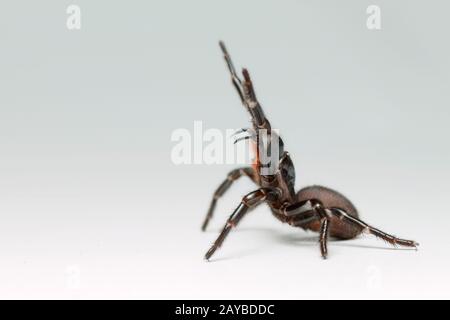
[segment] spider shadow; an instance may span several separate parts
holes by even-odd
[[[283,233],[278,230],[270,228],[264,228],[244,227],[233,230],[233,232],[257,232],[265,237],[275,239],[277,243],[281,243],[287,245],[299,247],[300,246],[318,246],[318,234],[301,230],[297,233]],[[337,246],[381,250],[386,250],[393,251],[391,250],[412,251],[417,251],[417,249],[411,248],[388,247],[388,246],[369,245],[350,243],[356,239],[345,240],[329,237],[329,244],[332,246]],[[264,251],[267,249],[267,245],[256,247],[250,249],[240,250],[232,255],[211,259],[210,262],[216,262],[233,259],[240,258]],[[205,232],[212,233],[219,233],[222,229],[210,229]]]
[[[307,236],[300,234],[283,234],[278,230],[270,228],[263,228],[245,227],[233,229],[233,233],[240,232],[249,232],[258,233],[258,236],[269,239],[274,239],[277,241],[273,244],[280,243],[287,244],[298,247],[301,243],[302,246],[308,245],[309,246],[313,246],[317,245],[317,236],[311,235]],[[268,246],[266,242],[265,244],[260,246],[247,249],[242,249],[229,255],[210,259],[209,262],[216,262],[234,259],[239,259],[248,256],[253,255],[257,253],[266,251]],[[210,229],[205,232],[210,233],[220,233],[221,229]]]

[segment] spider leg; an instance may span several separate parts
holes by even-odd
[[[296,203],[284,205],[281,209],[281,218],[293,226],[299,227],[303,227],[313,221],[319,220],[320,218],[312,207],[310,199],[305,201],[301,201]]]
[[[218,237],[212,246],[205,255],[205,259],[209,260],[210,258],[215,252],[222,244],[232,228],[237,226],[237,225],[244,216],[251,209],[262,203],[271,194],[271,190],[266,188],[262,188],[248,194],[244,196],[241,202],[228,219],[223,229]]]
[[[244,97],[245,103],[251,115],[255,125],[259,129],[266,129],[270,132],[270,124],[265,116],[262,108],[256,97],[256,94],[248,70],[244,68],[242,72],[244,77],[243,88],[244,86],[244,93],[245,93]]]
[[[234,65],[224,43],[220,40],[219,44],[231,75],[232,82],[238,93],[240,97],[242,102],[246,107],[250,113],[254,124],[258,129],[266,129],[270,131],[270,125],[268,121],[265,117],[264,113],[261,106],[257,100],[255,92],[249,73],[247,69],[242,69],[242,74],[244,78],[244,82],[239,78],[236,72]]]
[[[282,209],[283,215],[288,216],[287,220],[290,225],[301,227],[307,225],[313,221],[320,220],[320,230],[319,239],[321,254],[324,259],[326,259],[328,251],[327,248],[327,243],[329,235],[330,218],[321,202],[315,199],[310,199],[289,205]]]
[[[382,231],[371,226],[359,219],[349,215],[344,211],[338,208],[332,208],[328,211],[340,219],[356,226],[360,228],[362,231],[373,235],[384,240],[393,245],[398,245],[416,248],[419,244],[417,242],[410,240],[401,239],[394,236],[386,233]]]
[[[310,223],[321,219],[320,218],[314,211],[309,211],[302,214],[294,217],[289,221],[288,221],[290,225],[297,227],[305,228]]]
[[[252,129],[250,128],[242,128],[238,130],[231,136],[233,136],[238,135],[242,133],[246,133],[250,131],[251,133]]]
[[[323,207],[322,203],[316,200],[312,200],[314,210],[320,218],[321,223],[319,239],[321,254],[323,259],[327,258],[328,249],[327,251],[327,244],[329,233],[329,229],[330,219],[327,214],[324,207]]]
[[[223,53],[224,58],[227,64],[227,66],[230,72],[233,85],[236,89],[241,99],[242,103],[245,103],[244,94],[244,90],[242,86],[242,83],[235,70],[234,64],[233,63],[224,43],[221,40],[219,43],[221,49]]]
[[[330,220],[326,217],[322,218],[321,219],[321,226],[319,239],[321,254],[323,259],[326,259],[327,257],[328,252],[327,248],[327,244],[329,233],[329,226]]]
[[[214,193],[213,198],[211,201],[207,214],[202,225],[202,230],[205,231],[209,222],[213,215],[215,207],[216,207],[217,201],[230,187],[233,183],[235,181],[244,175],[249,176],[254,182],[254,173],[252,167],[245,167],[243,168],[235,169],[231,171],[228,175],[226,180],[222,182],[222,184],[218,187]]]

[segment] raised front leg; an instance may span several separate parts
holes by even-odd
[[[233,227],[236,227],[239,222],[243,217],[250,209],[255,207],[267,199],[267,197],[272,195],[271,191],[265,188],[261,188],[248,194],[244,196],[241,202],[228,219],[223,229],[218,237],[212,246],[206,254],[204,258],[208,260],[221,245]]]
[[[266,129],[270,131],[270,122],[266,119],[262,108],[256,97],[256,94],[251,80],[250,75],[247,69],[243,69],[242,72],[244,78],[243,82],[238,76],[230,56],[226,48],[224,43],[221,41],[219,44],[222,51],[229,70],[232,78],[232,82],[238,93],[240,97],[242,102],[245,106],[251,115],[253,124],[259,129]]]
[[[228,175],[226,180],[222,182],[222,184],[218,187],[214,193],[213,198],[211,201],[207,214],[204,221],[202,225],[202,230],[205,231],[209,222],[211,219],[218,200],[229,188],[232,184],[235,181],[244,175],[249,177],[254,181],[254,173],[252,167],[244,167],[246,168],[241,168],[231,171]]]

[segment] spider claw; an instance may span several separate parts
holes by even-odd
[[[238,130],[231,135],[233,136],[238,135],[243,133],[247,133],[251,136],[256,136],[255,131],[253,128],[242,128]]]
[[[420,244],[416,242],[411,240],[404,240],[400,239],[394,242],[395,247],[396,246],[413,247],[417,250],[417,248],[419,245]]]
[[[416,250],[414,251],[418,251],[419,243],[414,241],[412,241],[412,247]]]
[[[240,134],[244,133],[248,134],[246,135],[241,137],[235,138],[234,144],[235,144],[240,141],[250,139],[254,139],[256,135],[254,133],[252,129],[244,128],[242,128],[230,136],[233,137],[234,137]]]
[[[327,249],[325,248],[321,248],[321,257],[325,260],[327,259],[328,253]]]
[[[238,130],[234,133],[233,134],[232,136],[234,136],[242,133],[247,132],[251,129],[248,128],[242,128]]]
[[[251,139],[255,139],[256,135],[253,129],[246,128],[242,128],[234,133],[232,136],[233,137],[240,134],[244,133],[248,134],[246,135],[235,139],[234,144],[235,144],[240,141],[245,140]]]
[[[239,138],[235,139],[234,143],[232,144],[235,144],[241,141],[250,139],[252,137],[250,136],[246,136]]]
[[[205,255],[205,260],[209,261],[210,257],[213,255],[216,250],[216,247],[213,245],[208,251]]]

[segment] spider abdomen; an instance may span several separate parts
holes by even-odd
[[[340,193],[332,189],[321,186],[311,186],[301,189],[297,194],[297,200],[302,201],[310,199],[316,199],[320,201],[325,208],[337,208],[341,209],[351,216],[358,217],[358,213],[357,210],[350,200]],[[362,231],[354,225],[351,225],[342,221],[336,217],[331,217],[330,226],[330,236],[342,239],[350,239],[355,237]],[[305,228],[319,233],[321,223],[318,221],[313,221],[305,226]]]

